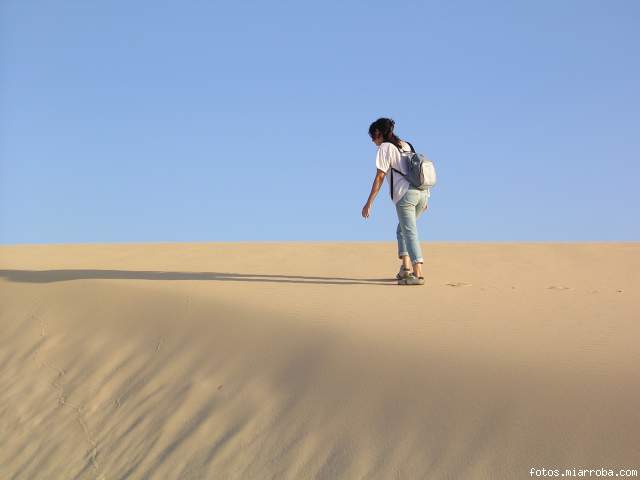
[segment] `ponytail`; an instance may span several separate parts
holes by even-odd
[[[394,120],[387,118],[380,118],[372,123],[369,128],[369,135],[373,138],[377,130],[381,134],[384,142],[389,142],[393,144],[400,149],[401,147],[401,141],[399,137],[395,135],[394,130],[395,123]]]

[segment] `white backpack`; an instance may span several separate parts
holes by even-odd
[[[396,169],[392,168],[391,177],[391,193],[393,199],[393,173],[394,171],[400,174],[415,188],[421,190],[425,190],[436,185],[436,175],[434,163],[423,154],[415,152],[414,147],[408,142],[412,152],[403,152],[399,149],[401,157],[405,159],[405,164],[408,170],[406,174]]]

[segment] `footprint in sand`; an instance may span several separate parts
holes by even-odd
[[[463,282],[450,282],[445,284],[448,286],[455,287],[467,287],[472,286],[472,284]]]

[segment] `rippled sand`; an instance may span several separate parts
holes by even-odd
[[[528,479],[530,468],[640,468],[640,244],[424,244],[426,287],[398,287],[392,279],[397,271],[394,243],[196,243],[177,244],[2,246],[0,254],[0,479]]]

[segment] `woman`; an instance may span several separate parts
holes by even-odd
[[[429,190],[420,190],[415,188],[407,181],[403,175],[393,171],[393,169],[402,172],[406,172],[406,166],[401,162],[402,158],[400,151],[407,152],[412,150],[411,146],[397,137],[394,133],[394,120],[386,118],[380,118],[371,124],[369,128],[369,134],[372,140],[377,146],[376,164],[377,170],[368,200],[362,210],[362,217],[368,218],[374,200],[381,186],[386,175],[389,179],[389,184],[399,221],[397,229],[398,254],[402,262],[399,272],[396,276],[399,285],[424,285],[424,279],[422,271],[423,258],[418,236],[416,220],[428,207]]]

